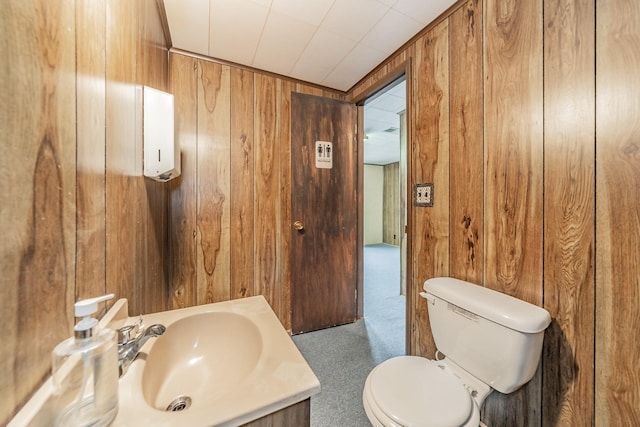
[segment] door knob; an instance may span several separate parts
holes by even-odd
[[[298,231],[302,231],[304,230],[304,226],[303,222],[298,220],[293,223],[293,227]]]

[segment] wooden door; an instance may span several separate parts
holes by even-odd
[[[358,207],[356,188],[357,184],[357,110],[354,104],[332,99],[292,93],[291,118],[292,205],[291,250],[291,273],[292,281],[291,300],[293,333],[310,331],[352,322],[356,319],[357,295],[357,229]]]

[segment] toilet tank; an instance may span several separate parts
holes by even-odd
[[[428,279],[424,284],[425,292],[420,294],[428,300],[428,312],[432,333],[438,350],[462,368],[494,389],[504,393],[511,393],[530,380],[535,373],[541,354],[544,332],[551,320],[549,313],[542,308],[499,292],[461,280],[447,277]]]

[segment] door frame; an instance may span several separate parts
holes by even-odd
[[[406,182],[407,187],[406,214],[407,219],[406,228],[406,257],[405,261],[406,281],[406,291],[405,350],[406,354],[411,354],[411,330],[412,322],[410,309],[414,292],[413,286],[412,258],[412,193],[411,189],[412,163],[412,139],[413,135],[412,116],[412,86],[411,59],[407,58],[404,62],[384,74],[371,86],[350,100],[357,105],[358,163],[357,173],[358,189],[358,239],[357,250],[358,254],[357,277],[357,316],[360,320],[364,315],[364,258],[363,254],[364,236],[364,112],[363,106],[365,101],[390,84],[404,75],[406,83],[405,105],[406,109],[406,173],[407,177]]]

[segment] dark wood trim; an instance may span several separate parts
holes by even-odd
[[[358,211],[357,218],[358,225],[357,226],[357,299],[356,318],[361,319],[364,315],[364,262],[363,258],[364,232],[364,137],[364,110],[363,106],[357,106],[357,172],[357,207]]]
[[[372,97],[383,90],[387,86],[404,75],[406,76],[409,69],[409,59],[387,73],[381,78],[376,81],[376,84],[370,87],[364,92],[353,99],[351,101],[357,104],[365,103],[364,101]]]
[[[406,283],[405,312],[406,310],[405,345],[406,354],[412,354],[411,339],[411,332],[413,316],[410,309],[411,305],[409,298],[413,293],[413,277],[411,265],[413,254],[412,248],[413,246],[413,228],[411,210],[413,194],[411,188],[412,164],[411,159],[413,155],[412,151],[413,129],[412,113],[413,109],[413,68],[412,58],[410,55],[405,62],[405,87],[406,93],[405,97],[406,137],[406,184],[407,188],[406,209],[406,250],[405,267],[406,275],[405,279]]]
[[[242,427],[271,427],[275,426],[288,427],[301,427],[310,426],[310,398],[307,399],[255,420],[243,425]]]
[[[407,220],[406,227],[407,233],[406,274],[407,292],[406,299],[405,350],[407,354],[411,354],[411,341],[410,337],[411,321],[410,296],[413,292],[411,268],[408,260],[412,259],[411,247],[412,243],[412,230],[410,210],[411,194],[410,184],[411,168],[411,160],[412,120],[411,108],[413,91],[412,82],[412,66],[411,57],[408,55],[407,59],[387,73],[372,86],[351,101],[360,104],[399,78],[404,75],[406,88],[405,105],[406,110],[407,132],[406,138],[407,162],[406,168],[407,180]],[[358,318],[362,317],[364,311],[362,297],[364,291],[363,276],[363,198],[364,168],[364,141],[362,137],[364,133],[364,110],[359,106],[358,111],[358,205],[359,212],[358,247]]]
[[[167,47],[172,48],[172,41],[165,8],[163,0],[155,0],[159,11],[160,23],[162,27],[166,44]],[[167,54],[168,56],[168,51]]]

